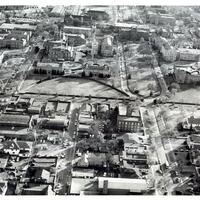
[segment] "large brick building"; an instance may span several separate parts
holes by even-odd
[[[109,66],[105,65],[101,66],[99,64],[95,64],[91,65],[87,64],[86,65],[84,69],[85,76],[89,76],[91,77],[96,76],[103,77],[101,78],[106,77],[110,77],[111,74]]]
[[[92,28],[87,27],[83,27],[69,26],[64,26],[64,32],[68,34],[83,34],[86,36],[84,37],[88,37],[91,36],[92,32]]]
[[[86,26],[91,27],[92,23],[92,18],[91,16],[83,15],[74,15],[66,14],[64,18],[64,24],[68,26]]]
[[[141,121],[139,117],[130,116],[132,117],[124,116],[118,116],[117,123],[117,128],[119,132],[139,132],[141,128]]]
[[[75,55],[73,49],[74,48],[62,46],[56,46],[58,47],[54,47],[50,49],[49,54],[49,59],[50,57],[52,61],[70,61],[74,60]]]
[[[107,12],[98,10],[90,10],[88,11],[87,11],[86,15],[93,18],[91,19],[93,20],[100,21],[105,20],[105,21],[109,20],[109,14]]]

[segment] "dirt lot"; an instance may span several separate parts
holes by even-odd
[[[25,91],[29,92],[44,93],[53,94],[58,93],[56,94],[73,95],[89,95],[103,97],[124,97],[121,93],[99,83],[93,81],[89,81],[84,79],[74,78],[57,78],[51,80],[45,81],[41,83],[33,85],[27,90]],[[26,80],[25,83],[23,84],[26,84]]]

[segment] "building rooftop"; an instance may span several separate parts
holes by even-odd
[[[66,128],[68,125],[68,120],[66,119],[56,117],[55,119],[46,118],[42,118],[40,119],[40,123],[43,128],[51,128],[49,127],[54,128]]]
[[[34,26],[27,24],[15,24],[7,23],[3,23],[0,27],[0,29],[11,29],[9,30],[16,29],[29,30],[33,31],[36,30],[36,26]]]
[[[37,62],[37,67],[40,68],[55,68],[56,69],[62,67],[57,63],[45,63],[39,62],[38,64]]]
[[[20,141],[5,141],[3,144],[3,148],[6,149],[11,149],[9,148],[13,149],[13,148],[22,150],[26,150],[31,148],[32,142]]]
[[[90,190],[92,191],[97,190],[97,186],[96,185],[98,184],[95,184],[96,180],[94,177],[94,179],[88,178],[72,178],[70,193],[73,194],[80,194],[80,192],[86,190]]]
[[[0,158],[0,169],[4,169],[6,166],[8,161],[8,157],[4,157],[6,158]]]
[[[130,192],[137,192],[146,191],[147,189],[147,184],[146,180],[142,179],[135,179],[119,178],[101,177],[99,177],[98,180],[98,187],[101,189],[103,189],[104,185],[104,181],[108,181],[108,189],[123,190],[130,190]]]
[[[51,13],[55,13],[64,14],[65,9],[64,6],[60,5],[57,5],[59,6],[55,6],[52,10]]]
[[[130,116],[132,117],[124,116],[118,116],[118,120],[123,121],[135,121],[139,122],[140,120],[141,119],[137,116]]]
[[[71,29],[84,30],[91,31],[92,29],[93,28],[86,27],[82,27],[68,26],[64,26],[64,30],[67,29]]]
[[[193,124],[199,124],[200,126],[200,118],[196,118],[193,116],[192,116],[188,118],[188,123]]]
[[[191,135],[189,136],[191,141],[195,143],[200,143],[200,136],[198,135]]]
[[[181,53],[186,53],[195,54],[199,55],[200,53],[200,49],[190,49],[184,48],[180,48],[177,50]]]
[[[0,125],[6,125],[10,126],[8,125],[19,126],[17,125],[22,126],[29,126],[29,122],[31,118],[29,115],[19,115],[5,114],[1,114],[0,117]]]
[[[88,124],[79,124],[79,128],[78,131],[81,132],[86,132],[84,131],[88,132],[91,126]]]
[[[137,24],[123,23],[118,22],[114,24],[115,27],[126,28],[130,28],[128,29],[135,28],[137,27]]]
[[[33,186],[29,188],[23,188],[22,191],[22,195],[46,195],[48,191],[48,187],[50,186],[46,185],[36,185],[38,186]]]
[[[106,65],[100,66],[99,64],[95,64],[91,65],[86,64],[86,69],[93,70],[109,70],[109,67]]]
[[[85,35],[83,34],[75,34],[65,33],[65,36],[70,37],[68,38],[73,37],[73,38],[76,37],[82,37],[80,38],[85,39]]]

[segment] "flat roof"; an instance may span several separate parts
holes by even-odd
[[[88,125],[93,123],[94,120],[92,118],[84,117],[80,117],[79,119],[79,123],[82,124],[88,124]]]
[[[0,117],[0,124],[9,125],[14,125],[12,126],[19,125],[28,125],[31,118],[29,115],[21,115],[5,114],[1,114]]]
[[[93,178],[95,179],[88,178],[90,179],[84,178],[72,178],[70,193],[73,194],[80,194],[81,191],[89,189],[93,191],[95,188],[95,180],[97,179]],[[92,187],[94,188],[91,188]]]
[[[139,117],[137,116],[130,116],[132,117],[124,116],[118,116],[118,120],[125,121],[139,121],[137,122],[141,121]]]
[[[180,48],[178,49],[180,53],[187,53],[196,54],[200,54],[200,50],[198,49],[190,49],[184,48]]]
[[[0,29],[24,29],[35,30],[36,28],[36,26],[34,26],[27,24],[15,24],[7,23],[3,23],[0,27]]]
[[[113,25],[117,27],[128,28],[136,28],[137,26],[137,24],[121,23],[119,22],[118,22]]]
[[[98,180],[98,187],[101,189],[103,189],[104,185],[104,181],[108,181],[108,189],[114,189],[119,190],[117,189],[124,190],[130,190],[132,192],[146,191],[147,189],[147,184],[146,180],[142,179],[137,179],[119,178],[101,177],[99,177]]]
[[[79,132],[86,131],[88,131],[90,127],[90,125],[86,124],[79,124]]]
[[[93,28],[86,27],[82,27],[68,26],[64,26],[64,30],[67,29],[73,29],[82,30],[86,30],[91,31],[92,29]]]
[[[57,105],[57,102],[52,101],[54,102],[50,101],[48,101],[46,106],[45,110],[55,110]]]
[[[70,106],[70,102],[58,102],[56,110],[58,112],[63,112],[64,113],[69,111]]]
[[[40,62],[38,63],[36,69],[37,67],[40,68],[38,67],[47,68],[49,67],[54,68],[58,68],[61,66],[57,63],[42,63]]]

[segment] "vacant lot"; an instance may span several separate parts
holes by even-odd
[[[29,92],[42,93],[53,94],[57,93],[59,96],[59,94],[66,95],[81,95],[85,96],[90,95],[100,97],[126,97],[120,93],[121,92],[116,91],[109,87],[96,82],[78,78],[55,78],[57,79],[48,80],[38,84],[34,85],[25,91]]]

